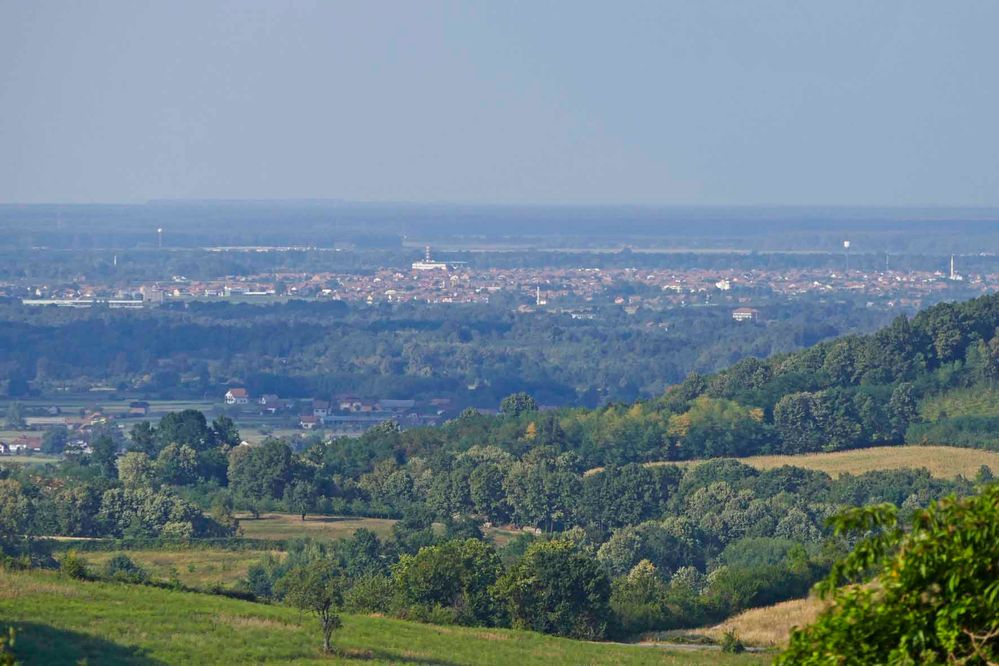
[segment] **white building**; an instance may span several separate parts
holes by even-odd
[[[416,271],[439,270],[447,270],[447,264],[443,262],[435,261],[431,258],[430,246],[429,245],[425,247],[425,256],[424,260],[415,262],[412,265],[412,270]]]

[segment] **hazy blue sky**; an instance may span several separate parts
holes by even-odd
[[[999,205],[999,1],[883,1],[579,2],[270,2],[0,1],[0,202],[143,201],[152,198],[333,198],[400,201]]]

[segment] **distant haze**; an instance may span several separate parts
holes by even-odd
[[[991,1],[712,2],[284,2],[268,1],[60,2],[0,0],[0,202],[141,202],[151,199],[335,198],[348,200],[468,203],[914,205],[990,206],[999,204],[999,87],[994,83],[999,55],[999,3]]]

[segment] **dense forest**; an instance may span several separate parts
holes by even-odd
[[[271,306],[195,303],[140,311],[35,309],[14,304],[0,305],[0,389],[15,397],[68,387],[86,391],[93,382],[150,397],[220,397],[229,385],[244,385],[255,395],[270,393],[292,398],[326,397],[343,392],[370,399],[451,397],[455,404],[495,407],[505,394],[528,390],[541,404],[590,406],[654,396],[692,371],[710,372],[747,356],[766,356],[803,347],[832,336],[873,329],[887,320],[887,313],[843,303],[789,302],[767,307],[765,323],[732,322],[728,308],[680,308],[664,312],[640,311],[632,316],[613,306],[595,308],[592,320],[554,313],[515,313],[505,305],[372,306],[292,301]]]

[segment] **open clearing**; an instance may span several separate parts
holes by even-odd
[[[91,664],[292,663],[447,664],[649,664],[722,666],[767,663],[769,656],[673,651],[634,645],[607,644],[561,639],[523,631],[426,625],[380,617],[345,615],[343,628],[333,633],[337,659],[323,658],[320,651],[318,620],[291,608],[253,603],[209,595],[122,584],[78,582],[48,571],[18,572],[0,571],[0,617],[17,628],[16,655],[24,664],[71,665],[84,660]]]
[[[280,513],[262,513],[259,519],[252,518],[249,514],[241,513],[237,514],[244,537],[251,538],[281,540],[297,537],[310,536],[315,538],[336,539],[350,537],[357,529],[364,528],[374,531],[379,537],[385,537],[391,534],[391,529],[396,521],[391,519],[355,517],[308,515],[304,522],[299,515]]]
[[[259,562],[269,554],[279,556],[280,551],[246,550],[229,550],[202,548],[194,548],[186,550],[131,550],[122,552],[148,572],[154,580],[167,581],[175,577],[186,587],[207,588],[215,584],[230,588],[239,580],[245,577],[250,566]],[[94,569],[99,570],[106,562],[119,553],[98,551],[80,554]]]
[[[982,465],[987,465],[994,471],[999,472],[999,453],[975,449],[930,445],[924,446],[902,446],[880,447],[825,453],[819,453],[794,456],[755,456],[740,461],[761,470],[790,465],[826,472],[831,476],[838,477],[844,473],[859,474],[877,470],[926,467],[935,478],[952,478],[960,474],[972,479]]]
[[[960,474],[972,479],[982,465],[987,465],[995,472],[999,472],[999,453],[977,449],[939,445],[901,445],[873,447],[834,452],[793,455],[763,455],[735,459],[763,471],[787,465],[824,472],[835,478],[847,473],[856,475],[871,471],[909,468],[913,469],[926,468],[933,477],[950,479]],[[705,460],[674,462],[650,462],[646,466],[678,465],[685,466],[704,464]],[[598,467],[587,471],[587,475],[599,472],[603,469]]]

